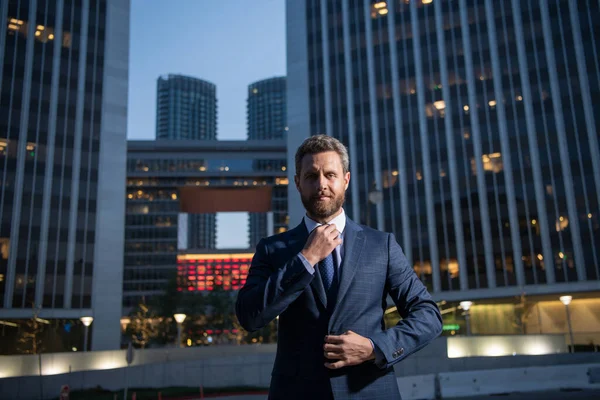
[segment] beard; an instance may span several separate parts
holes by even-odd
[[[340,193],[342,194],[329,196],[330,201],[319,201],[318,199],[319,195],[309,196],[302,194],[301,196],[301,200],[308,214],[319,219],[327,219],[339,211],[345,200],[345,192]]]

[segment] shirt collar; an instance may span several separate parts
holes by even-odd
[[[330,224],[334,224],[339,232],[343,233],[345,228],[346,222],[346,217],[344,209],[342,207],[342,212],[328,223]],[[322,224],[313,220],[306,215],[304,217],[304,222],[308,232],[312,232],[314,229]]]

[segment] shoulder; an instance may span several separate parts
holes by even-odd
[[[383,241],[387,241],[392,234],[382,231],[373,228],[366,225],[359,224],[351,220],[348,220],[347,224],[355,229],[360,231],[368,238],[374,240]]]

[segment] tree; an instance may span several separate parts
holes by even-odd
[[[27,320],[21,325],[20,334],[18,341],[18,348],[21,353],[26,354],[38,354],[43,351],[42,342],[42,337],[45,321],[38,317],[42,307],[37,307],[32,303],[32,318]]]
[[[217,331],[221,332],[217,337],[217,342],[228,341],[234,337],[226,337],[224,331],[227,330],[231,331],[234,327],[235,314],[234,309],[235,300],[232,292],[226,291],[220,286],[215,285],[214,289],[206,294],[206,307],[207,305],[206,322],[207,326]]]
[[[159,334],[156,317],[150,310],[150,308],[146,305],[144,300],[143,300],[134,311],[130,315],[131,322],[128,326],[127,330],[131,335],[132,341],[143,349]]]
[[[514,315],[512,323],[513,327],[517,329],[520,333],[525,334],[527,333],[527,324],[532,311],[536,304],[533,302],[528,302],[525,293],[523,293],[519,296],[515,296],[518,303],[514,306]]]

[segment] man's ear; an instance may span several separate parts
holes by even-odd
[[[345,189],[346,191],[349,185],[350,179],[350,172],[347,172],[344,177],[345,185]]]
[[[300,193],[299,181],[299,177],[296,175],[294,175],[294,181],[297,189]]]

